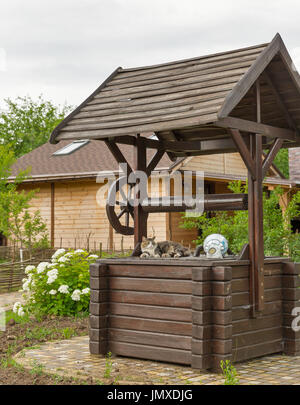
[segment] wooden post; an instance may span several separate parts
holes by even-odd
[[[134,211],[134,244],[135,246],[142,241],[142,237],[147,235],[147,215],[144,213],[140,204],[135,204]],[[147,165],[146,146],[143,138],[138,135],[136,144],[135,149],[135,170],[142,171],[146,173]],[[140,199],[140,192],[138,191],[135,197],[136,199]]]
[[[51,207],[50,230],[50,236],[51,248],[54,248],[55,238],[55,183],[51,183]]]
[[[261,312],[264,308],[264,248],[263,225],[263,193],[262,186],[263,188],[262,161],[262,136],[256,133],[255,138],[255,176],[256,178],[254,182],[254,199],[253,203],[254,211],[254,222],[255,226],[254,239],[255,237],[254,246],[255,279],[256,301],[256,310]],[[261,123],[261,109],[260,86],[259,79],[256,82],[256,92],[257,122]]]
[[[254,262],[252,259],[254,256],[254,231],[255,227],[254,218],[254,181],[252,175],[248,170],[248,226],[249,248],[250,265],[249,284],[250,301],[251,309],[251,316],[255,318],[255,267]],[[254,158],[255,152],[255,148],[254,135],[250,134],[249,137],[249,144],[250,154],[252,158]]]

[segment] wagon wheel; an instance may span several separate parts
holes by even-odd
[[[108,192],[108,196],[107,200],[106,207],[107,216],[112,226],[115,230],[117,232],[124,235],[134,235],[134,227],[130,226],[130,222],[134,220],[134,207],[133,203],[134,199],[134,190],[135,184],[130,184],[126,183],[126,177],[121,177],[113,182]],[[125,226],[120,222],[121,218],[125,218]]]

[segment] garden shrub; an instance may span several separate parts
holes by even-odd
[[[295,193],[283,213],[279,203],[284,191],[279,186],[268,194],[263,192],[264,230],[264,252],[266,256],[289,256],[296,262],[300,262],[300,234],[292,232],[291,220],[300,216],[300,192]],[[210,234],[219,233],[225,236],[229,243],[229,247],[234,254],[238,254],[245,243],[248,243],[248,211],[236,211],[232,213],[224,212],[217,212],[211,217],[206,213],[198,217],[190,217],[183,215],[183,223],[181,226],[187,229],[191,229],[196,228],[200,230],[200,235],[196,241],[197,244],[203,244],[204,239]],[[234,193],[247,193],[247,185],[243,185],[239,180],[229,183],[228,188]]]
[[[25,299],[25,304],[15,303],[13,310],[20,316],[27,314],[42,315],[50,314],[62,316],[69,316],[88,311],[90,295],[89,282],[89,266],[99,257],[80,249],[66,252],[64,249],[59,249],[54,254],[50,262],[42,262],[35,266],[27,266],[25,270],[27,277],[23,279],[23,288]]]

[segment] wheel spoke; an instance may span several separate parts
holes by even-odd
[[[128,228],[129,224],[129,212],[126,212],[126,225]]]
[[[124,207],[117,216],[117,217],[119,220],[122,216],[126,211],[126,210]]]

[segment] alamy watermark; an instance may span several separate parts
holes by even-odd
[[[175,171],[171,173],[167,170],[152,172],[149,177],[144,171],[135,171],[127,174],[127,164],[120,164],[119,169],[120,177],[113,174],[99,173],[96,181],[104,185],[98,190],[96,198],[98,205],[102,207],[107,205],[112,206],[118,205],[123,206],[127,204],[133,207],[140,205],[144,206],[157,206],[170,207],[171,205],[179,207],[184,207],[183,211],[185,211],[187,216],[198,216],[203,214],[204,208],[204,171]],[[176,197],[171,197],[171,189],[173,188],[172,195]]]
[[[292,322],[291,325],[293,331],[296,332],[300,331],[300,307],[296,307],[292,309],[291,315],[295,317]]]

